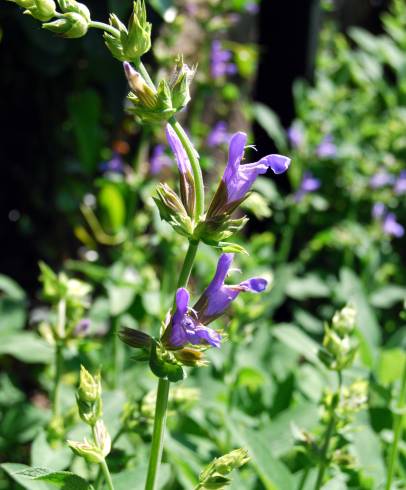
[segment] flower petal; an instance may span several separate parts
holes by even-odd
[[[265,279],[260,277],[255,277],[247,280],[241,283],[240,282],[240,286],[244,288],[244,291],[248,291],[252,292],[257,293],[263,292],[266,288],[269,282]]]
[[[225,253],[220,256],[217,267],[216,272],[212,280],[206,290],[204,294],[208,296],[215,294],[223,285],[229,269],[232,263],[234,257],[234,253]]]
[[[191,165],[183,146],[180,140],[170,124],[167,124],[166,129],[166,133],[167,139],[173,153],[174,153],[177,163],[178,168],[180,173],[184,174],[188,172],[192,173]]]
[[[279,174],[284,173],[288,169],[291,162],[291,159],[285,156],[277,154],[271,154],[261,160],[266,160],[266,163],[268,167],[270,167],[275,174]]]
[[[241,160],[242,160],[247,139],[247,135],[242,132],[236,132],[232,137],[230,141],[229,150],[228,162],[223,176],[223,180],[226,184],[231,181],[238,171]]]

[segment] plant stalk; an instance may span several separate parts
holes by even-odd
[[[61,381],[63,360],[62,351],[63,347],[60,341],[57,341],[55,348],[55,357],[54,364],[55,362],[54,371],[54,383],[52,397],[52,418],[56,418],[60,417],[61,413],[60,404],[60,395]]]
[[[402,378],[399,397],[397,405],[397,409],[398,413],[395,414],[393,424],[393,433],[394,437],[389,456],[388,465],[387,481],[386,482],[385,490],[390,490],[394,476],[395,476],[398,459],[398,446],[402,436],[403,430],[403,422],[405,414],[406,402],[406,363],[405,361]]]
[[[105,480],[109,489],[110,490],[114,490],[114,488],[111,476],[109,469],[105,460],[103,458],[103,460],[100,464]]]
[[[330,418],[325,435],[325,439],[324,444],[322,450],[321,460],[315,487],[315,490],[320,490],[322,486],[324,477],[325,471],[327,467],[329,459],[329,452],[331,439],[334,433],[335,428],[337,420],[336,413],[336,409],[339,403],[340,398],[341,394],[342,382],[342,376],[341,372],[338,372],[338,389],[336,393],[337,397],[336,403],[331,403],[330,412]]]

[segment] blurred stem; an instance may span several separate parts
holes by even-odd
[[[395,473],[398,460],[398,446],[402,436],[403,428],[403,424],[406,406],[406,363],[405,361],[401,383],[400,392],[393,423],[393,441],[389,455],[387,479],[386,483],[385,490],[390,490]]]
[[[54,377],[54,382],[52,398],[52,418],[59,418],[61,414],[60,405],[60,396],[61,380],[63,364],[63,356],[62,352],[63,346],[61,342],[58,340],[55,346]]]
[[[118,335],[120,324],[121,319],[120,315],[112,316],[112,324],[111,328],[113,337],[113,345],[112,343],[113,351],[113,358],[112,381],[112,388],[114,389],[118,386],[119,375],[123,368],[122,363],[122,349],[121,342]]]
[[[289,258],[291,250],[293,238],[296,226],[298,223],[300,215],[296,207],[297,206],[292,205],[289,210],[288,220],[284,232],[281,244],[279,249],[277,253],[276,260],[277,263],[285,263]]]
[[[156,402],[154,422],[150,456],[145,490],[155,490],[158,478],[159,469],[161,461],[163,449],[167,410],[170,382],[166,379],[160,378],[158,382],[157,398]],[[178,287],[186,287],[192,270],[199,243],[198,241],[190,241],[189,246],[178,281]]]
[[[325,435],[324,443],[322,448],[321,459],[317,478],[315,488],[315,490],[320,490],[322,486],[324,477],[325,471],[328,465],[329,459],[329,452],[331,439],[334,433],[336,426],[337,418],[336,413],[336,409],[339,403],[341,394],[342,384],[342,373],[338,370],[338,387],[330,407],[329,421]]]
[[[168,121],[178,136],[185,150],[191,165],[194,179],[196,196],[195,219],[196,223],[199,221],[204,212],[204,188],[202,172],[200,167],[198,155],[185,131],[173,115]],[[146,82],[150,87],[155,89],[155,86],[143,64],[140,60],[135,60],[134,64]]]
[[[170,382],[166,379],[160,378],[158,382],[157,398],[156,403],[154,423],[150,456],[145,490],[155,490],[157,482],[159,470],[163,449],[165,428],[169,393]]]
[[[107,32],[116,37],[120,35],[119,31],[115,28],[114,27],[104,23],[102,22],[92,21],[88,24],[90,28],[94,28],[106,31]]]
[[[309,475],[309,468],[306,468],[303,473],[302,477],[299,483],[299,486],[297,490],[303,490],[304,488]]]

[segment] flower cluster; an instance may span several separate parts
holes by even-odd
[[[386,207],[382,202],[378,202],[373,205],[372,211],[372,215],[374,219],[378,221],[381,225],[383,233],[388,236],[392,236],[397,238],[401,238],[404,234],[404,228],[401,224],[397,222],[395,214],[392,212],[388,212]]]

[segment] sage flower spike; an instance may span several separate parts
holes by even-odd
[[[193,311],[189,311],[189,292],[184,288],[178,288],[176,295],[176,309],[169,326],[169,345],[172,347],[182,347],[188,343],[196,345],[203,344],[208,344],[214,347],[220,347],[221,343],[221,335],[216,331],[201,324],[200,323]]]
[[[211,282],[198,301],[195,305],[193,309],[196,313],[199,322],[205,326],[223,314],[228,308],[234,299],[242,292],[251,292],[258,293],[263,292],[266,288],[268,283],[264,278],[256,277],[248,279],[236,285],[225,285],[224,283],[232,263],[234,257],[234,253],[225,253],[220,256],[215,274]]]
[[[270,167],[275,174],[284,173],[288,168],[291,161],[288,157],[277,154],[271,154],[262,158],[257,162],[241,165],[247,140],[247,135],[242,132],[237,132],[231,139],[229,147],[229,151],[228,162],[222,179],[208,211],[207,216],[212,217],[218,215],[231,213],[246,197],[254,182],[258,175],[264,174]]]

